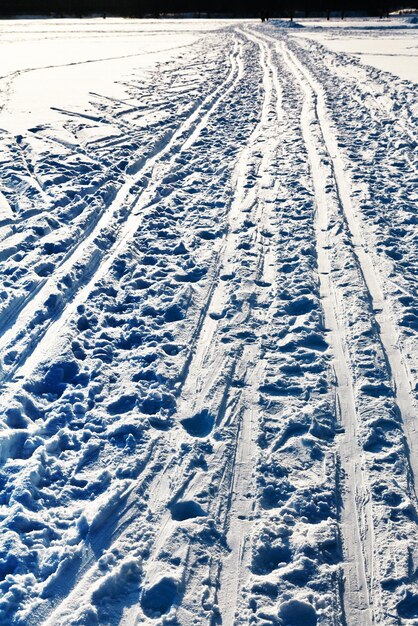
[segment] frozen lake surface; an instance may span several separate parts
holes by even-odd
[[[369,20],[333,20],[329,22],[310,20],[302,20],[301,22],[306,28],[298,34],[320,42],[336,52],[342,52],[352,54],[365,64],[370,65],[406,80],[418,83],[418,30],[410,20],[402,20],[398,18],[392,18],[377,21]]]
[[[134,75],[137,79],[157,62],[161,63],[180,55],[204,33],[223,27],[225,22],[221,20],[212,21],[174,20],[132,20],[109,18],[105,19],[61,20],[14,20],[0,21],[0,74],[3,86],[3,98],[1,104],[3,126],[15,127],[59,118],[50,107],[64,108],[73,106],[84,109],[89,106],[89,92],[102,90],[122,95],[120,83]]]
[[[418,621],[418,521],[417,500],[418,470],[418,276],[416,31],[410,18],[383,21],[279,22],[200,20],[20,20],[0,22],[0,496],[0,626],[269,626],[411,626]]]

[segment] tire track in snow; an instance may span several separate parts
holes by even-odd
[[[345,555],[344,571],[345,585],[343,601],[347,626],[358,624],[369,626],[374,622],[370,609],[365,559],[370,562],[366,555],[367,546],[372,540],[367,534],[364,541],[358,518],[369,517],[368,506],[361,510],[368,499],[361,463],[362,452],[357,440],[357,416],[352,377],[344,337],[345,333],[331,276],[327,237],[326,233],[328,225],[327,196],[325,187],[326,181],[321,169],[321,157],[315,145],[316,141],[311,128],[316,119],[315,101],[306,78],[295,64],[287,49],[282,43],[282,49],[285,62],[289,65],[304,96],[301,123],[311,168],[317,215],[315,227],[319,280],[326,326],[329,330],[329,338],[333,353],[333,366],[337,383],[336,390],[337,411],[345,432],[341,442],[340,453],[342,468],[347,477],[345,499],[341,512],[341,525]]]
[[[235,41],[233,51],[230,56],[231,68],[226,80],[194,108],[192,112],[165,145],[161,148],[131,177],[124,183],[112,202],[88,235],[69,255],[54,274],[42,286],[32,299],[26,302],[16,321],[3,335],[0,340],[0,355],[3,355],[21,339],[27,341],[26,331],[34,315],[43,308],[49,297],[59,291],[58,287],[66,276],[70,276],[77,266],[81,266],[83,278],[67,296],[60,310],[52,316],[46,328],[42,328],[30,338],[28,349],[23,352],[17,363],[6,372],[2,372],[2,383],[9,382],[18,371],[27,376],[44,357],[45,345],[50,345],[57,333],[58,327],[61,329],[80,303],[87,298],[89,293],[98,280],[107,273],[115,257],[136,231],[143,218],[139,210],[147,209],[158,192],[159,184],[169,171],[178,153],[182,151],[192,134],[195,141],[211,114],[217,109],[240,80],[242,75],[241,44]],[[111,225],[112,221],[124,205],[130,206],[130,213],[115,242],[111,247],[104,261],[94,242],[104,230]],[[151,177],[151,181],[140,197],[133,195],[133,191],[147,174]]]

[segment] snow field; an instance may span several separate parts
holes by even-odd
[[[61,123],[40,123],[16,135],[4,129],[1,136],[0,265],[4,278],[0,298],[1,451],[0,622],[12,626],[179,624],[331,625],[412,624],[418,619],[416,512],[416,322],[415,307],[416,95],[414,86],[277,26],[242,23],[204,34],[183,52],[124,82],[125,97],[94,93],[88,111],[64,110]]]

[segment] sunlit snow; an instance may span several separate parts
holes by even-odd
[[[417,623],[418,345],[417,280],[418,275],[416,25],[411,16],[384,20],[270,20],[24,20],[0,21],[0,501],[0,626],[268,626],[411,626]]]

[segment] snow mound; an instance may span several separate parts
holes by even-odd
[[[299,23],[294,21],[281,19],[276,19],[278,20],[272,20],[270,23],[276,28],[280,28],[295,29],[304,28],[304,26],[303,25]]]

